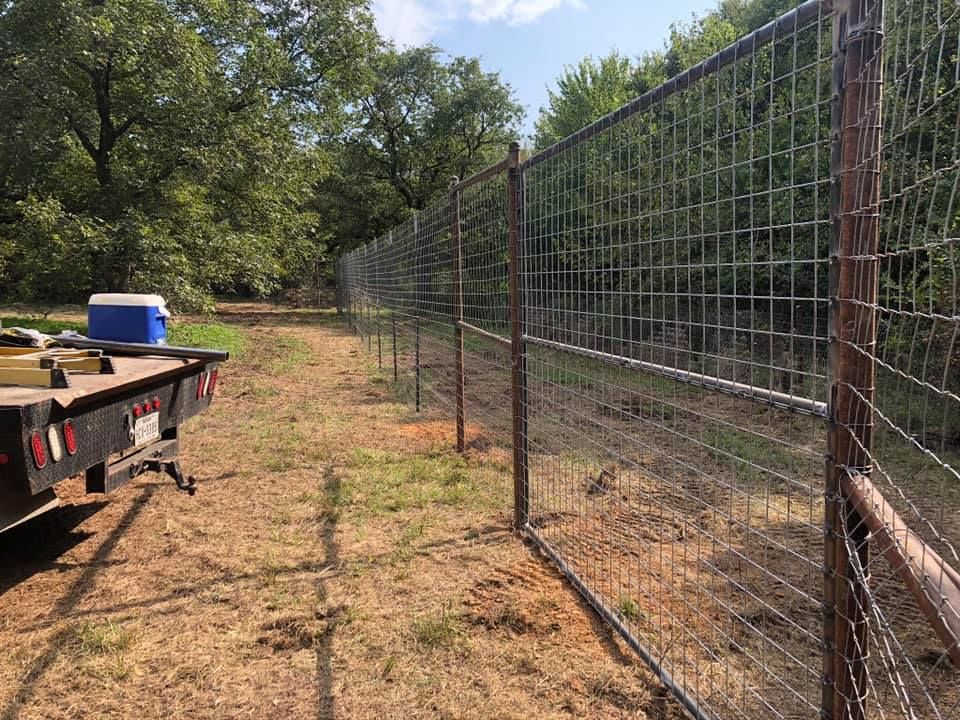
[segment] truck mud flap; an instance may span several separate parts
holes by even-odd
[[[59,506],[59,501],[53,489],[49,488],[35,495],[30,495],[9,491],[0,484],[0,532],[5,531]]]

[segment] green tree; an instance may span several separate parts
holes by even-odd
[[[1,291],[22,298],[78,299],[91,290],[160,290],[188,304],[201,304],[213,290],[237,289],[266,292],[277,286],[297,263],[323,252],[323,238],[313,214],[304,210],[316,176],[333,166],[320,139],[341,129],[344,104],[358,92],[362,78],[357,62],[374,44],[372,23],[363,0],[248,1],[225,3],[212,0],[37,0],[0,5],[0,111],[9,127],[0,142],[0,248],[8,276]],[[30,260],[43,257],[50,272],[39,275]]]
[[[614,51],[598,61],[591,57],[584,58],[575,66],[566,67],[562,76],[556,80],[557,90],[548,90],[548,106],[540,108],[540,115],[535,124],[535,147],[544,148],[555,143],[627,103],[635,94],[632,65],[629,59]]]
[[[369,92],[361,97],[349,119],[351,124],[340,145],[339,171],[320,185],[317,202],[322,215],[339,217],[337,235],[346,242],[371,239],[448,191],[450,176],[466,177],[503,158],[510,141],[517,139],[523,112],[509,86],[495,73],[484,72],[478,60],[459,57],[443,62],[436,47],[422,47],[400,51],[386,46],[369,65],[375,79]]]

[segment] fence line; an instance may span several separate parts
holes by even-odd
[[[380,361],[392,356],[394,379],[421,412],[449,422],[458,451],[491,460],[497,480],[511,479],[514,525],[550,558],[695,718],[949,718],[960,705],[960,474],[960,311],[957,306],[960,79],[960,8],[948,0],[809,0],[785,15],[567,139],[522,161],[516,144],[502,161],[465,180],[452,179],[448,196],[337,263],[339,307]]]

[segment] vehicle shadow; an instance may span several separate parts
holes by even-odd
[[[91,588],[96,578],[127,529],[138,517],[157,490],[157,486],[148,485],[134,498],[131,505],[98,547],[90,561],[83,568],[80,574],[69,586],[47,615],[48,618],[56,618],[71,613]],[[72,631],[69,626],[53,634],[49,639],[45,649],[23,672],[17,684],[18,690],[10,701],[0,711],[0,720],[15,720],[24,704],[29,701],[47,670],[51,667],[70,638]]]
[[[76,565],[67,566],[59,561],[63,555],[92,536],[90,532],[75,529],[108,504],[101,500],[61,506],[10,530],[0,534],[0,597],[20,583],[41,572],[63,569]]]

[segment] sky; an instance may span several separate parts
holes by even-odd
[[[673,21],[690,21],[693,13],[700,14],[716,6],[716,0],[374,0],[373,7],[379,32],[401,46],[432,43],[449,54],[480,57],[484,68],[489,71],[498,71],[527,111],[523,131],[530,136],[540,107],[547,103],[547,89],[563,71],[565,65],[573,65],[586,56],[600,57],[615,48],[631,58],[662,47]]]

